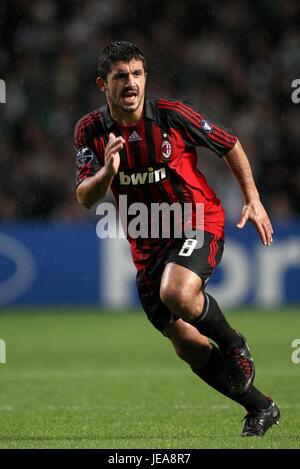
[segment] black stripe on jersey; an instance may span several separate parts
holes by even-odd
[[[134,163],[134,167],[137,171],[138,170],[143,167],[142,162],[142,158],[138,142],[132,142],[129,147],[130,149],[130,153],[133,158]],[[133,127],[132,130],[132,132],[136,131],[137,133],[137,127]],[[129,171],[132,172],[132,171],[133,170]]]
[[[145,139],[147,143],[147,149],[149,165],[150,166],[156,163],[156,157],[154,140],[152,128],[152,121],[145,119]]]
[[[105,147],[108,142],[108,134],[107,134],[103,120],[103,118],[102,113],[101,115],[99,110],[99,120],[95,120],[94,123],[97,132],[97,136],[103,136],[104,141],[105,145]],[[104,158],[104,155],[103,156]]]
[[[163,181],[160,181],[157,185],[157,189],[158,189],[161,195],[162,201],[162,202],[166,201],[170,206],[173,203],[171,198],[170,196],[164,187]],[[170,174],[170,171],[168,167],[166,167],[167,176],[168,175]]]
[[[79,149],[84,146],[87,146],[89,140],[89,144],[92,144],[94,137],[93,128],[93,124],[92,120],[88,117],[85,117],[79,121],[76,126],[75,131],[75,145],[76,149]]]
[[[86,141],[94,142],[95,134],[94,123],[90,123],[92,124],[88,124],[84,129],[84,132],[86,137]]]
[[[145,184],[142,188],[136,188],[130,187],[130,191],[136,191],[138,200],[143,196],[144,203],[149,210],[149,204],[147,204],[147,201],[152,200],[151,193],[151,189],[150,191],[149,185]],[[141,168],[142,164],[142,160],[139,146],[137,141],[131,144],[131,153],[134,159],[136,169],[137,168]],[[138,248],[142,250],[145,240],[142,238],[137,238],[136,241]],[[150,236],[152,232],[148,232],[148,237],[147,239],[151,248],[155,244],[155,240],[153,241]],[[151,227],[148,222],[148,231]],[[137,130],[136,128],[133,129]]]
[[[141,157],[139,149],[139,142],[131,142],[129,147],[130,149],[130,153],[133,158],[134,166],[134,168],[140,168],[142,164],[141,159]],[[131,132],[130,136],[134,132],[138,133],[137,128],[136,126],[130,128]]]
[[[182,188],[182,183],[180,179],[180,178],[175,171],[172,171],[171,168],[169,172],[170,176],[170,181],[172,185],[180,203],[181,204],[187,203],[191,201],[189,200],[188,200]]]

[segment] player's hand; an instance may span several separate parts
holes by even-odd
[[[119,152],[123,147],[125,140],[121,137],[117,137],[112,133],[110,133],[108,142],[105,149],[104,157],[106,170],[109,175],[113,178],[117,173],[119,168],[120,162],[120,157]]]
[[[260,236],[262,243],[267,246],[270,246],[273,240],[272,238],[273,230],[270,220],[262,204],[258,198],[256,200],[244,205],[239,223],[237,224],[237,228],[242,229],[245,225],[248,220],[251,221],[256,228]]]

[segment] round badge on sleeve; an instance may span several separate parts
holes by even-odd
[[[211,133],[213,130],[213,128],[211,124],[206,120],[202,119],[200,124],[201,126],[202,131],[204,131],[206,133]]]
[[[77,152],[76,160],[77,162],[77,166],[79,166],[80,167],[92,162],[94,158],[94,154],[92,150],[88,147],[84,147]]]

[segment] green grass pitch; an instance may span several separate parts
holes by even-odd
[[[273,311],[246,310],[233,312],[227,315],[233,327],[240,329],[247,336],[256,364],[256,385],[267,394],[271,394],[281,408],[282,416],[279,427],[274,427],[262,438],[241,438],[239,435],[243,425],[241,421],[245,413],[243,408],[211,389],[192,373],[186,364],[176,357],[169,341],[152,328],[142,312],[123,313],[103,312],[83,308],[74,310],[41,311],[5,310],[0,314],[0,338],[6,341],[7,364],[0,364],[0,417],[0,448],[196,448],[300,448],[300,423],[300,364],[294,364],[291,359],[293,339],[300,338],[300,310],[296,308]]]

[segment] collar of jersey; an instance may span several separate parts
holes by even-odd
[[[156,110],[155,101],[156,100],[145,97],[145,111],[144,116],[146,119],[155,120],[156,116]],[[107,129],[110,129],[115,123],[115,122],[112,118],[109,111],[108,105],[106,105],[102,107],[101,106],[100,110],[103,116]]]

